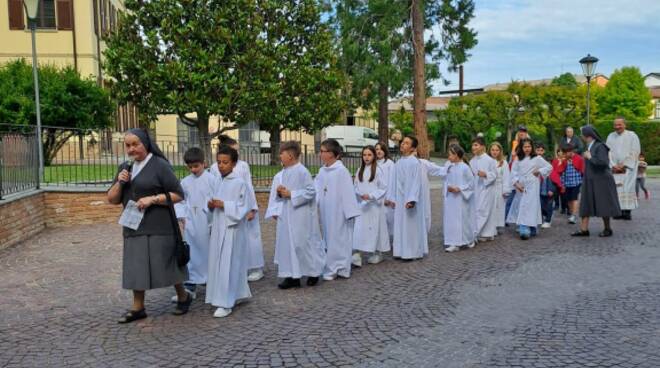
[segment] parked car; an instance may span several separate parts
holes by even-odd
[[[343,151],[348,153],[353,152],[361,152],[362,148],[367,145],[375,145],[380,141],[377,132],[370,128],[359,126],[337,125],[324,128],[322,131],[322,140],[331,138],[337,140],[342,147]],[[391,150],[395,149],[395,144],[392,140],[388,140],[388,148]]]

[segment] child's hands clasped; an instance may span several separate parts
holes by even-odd
[[[277,187],[277,194],[282,198],[290,198],[291,196],[291,192],[285,187],[281,185]]]
[[[219,208],[222,209],[224,208],[224,203],[222,200],[218,199],[212,199],[208,201],[208,205],[209,209]]]

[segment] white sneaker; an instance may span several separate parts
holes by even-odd
[[[226,317],[232,313],[232,309],[230,308],[224,308],[221,307],[217,308],[213,315],[213,317],[220,318]]]
[[[196,299],[196,292],[192,292],[192,291],[186,289],[186,292],[191,296],[193,300]],[[171,298],[171,302],[174,303],[178,302],[178,297],[179,296],[175,295]]]
[[[380,263],[383,259],[381,254],[379,253],[375,253],[368,258],[367,262],[370,264],[376,264]]]
[[[323,276],[323,280],[327,281],[331,281],[335,280],[336,276],[335,274],[328,274]]]
[[[250,272],[249,273],[247,278],[249,282],[252,282],[260,280],[264,277],[264,274],[262,269],[257,269]]]
[[[466,247],[470,249],[475,247],[476,243],[477,242],[473,242],[466,245]]]
[[[362,265],[362,258],[360,253],[358,252],[357,252],[352,255],[352,265],[356,267],[361,267]]]
[[[460,248],[456,246],[451,246],[446,248],[445,247],[445,252],[455,252],[460,250]]]
[[[542,224],[541,227],[541,228],[548,229],[546,228],[551,228],[551,223],[547,222],[546,222]]]
[[[572,224],[576,224],[577,220],[575,215],[571,215],[568,220],[568,222]]]
[[[493,236],[491,237],[480,237],[478,238],[478,242],[489,242],[494,240],[496,238]]]

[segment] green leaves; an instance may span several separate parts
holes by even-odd
[[[618,116],[622,116],[631,121],[646,121],[652,112],[651,96],[647,88],[644,84],[644,80],[642,75],[637,67],[623,67],[623,68],[615,70],[606,86],[597,95],[597,99],[599,107],[598,119],[611,121]]]

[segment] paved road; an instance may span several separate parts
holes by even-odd
[[[573,230],[563,217],[556,217],[552,228],[526,243],[516,239],[509,231],[495,241],[467,251],[450,254],[441,252],[441,206],[438,189],[434,189],[434,223],[430,256],[421,261],[407,263],[391,260],[354,271],[352,279],[326,282],[314,288],[278,291],[272,262],[266,269],[267,278],[252,285],[254,298],[240,307],[227,319],[212,319],[213,308],[196,300],[189,314],[179,318],[171,315],[170,288],[147,293],[149,319],[126,326],[114,322],[128,305],[131,296],[120,288],[121,239],[119,226],[96,226],[49,230],[25,243],[0,252],[0,367],[90,366],[109,367],[175,367],[198,366],[289,367],[299,366],[430,367],[660,367],[660,235],[658,231],[660,200],[644,201],[631,222],[615,222],[613,238],[572,239],[567,235]],[[273,226],[267,222],[263,227],[267,258],[272,259]],[[660,180],[649,183],[654,193],[660,193]],[[591,230],[597,233],[601,224],[595,221]]]

